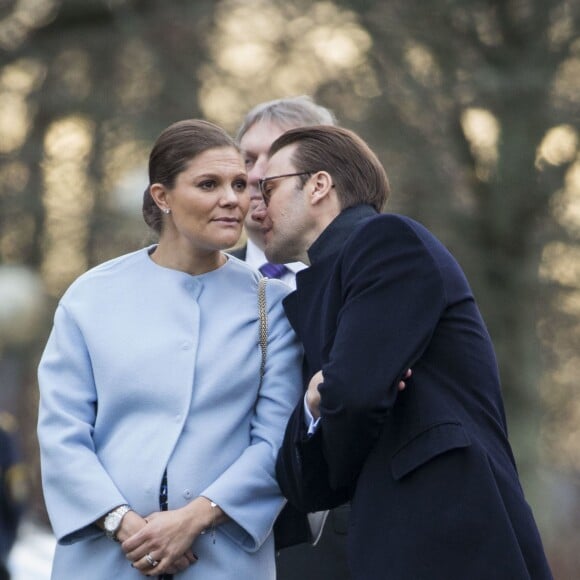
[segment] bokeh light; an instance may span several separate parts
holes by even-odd
[[[217,6],[215,29],[208,36],[208,47],[213,61],[212,66],[201,67],[199,73],[201,85],[199,95],[200,105],[206,117],[234,131],[246,112],[258,102],[284,96],[300,94],[314,94],[324,84],[340,82],[348,87],[341,95],[350,95],[349,105],[344,107],[352,119],[359,118],[371,99],[379,94],[379,85],[372,69],[367,63],[373,40],[353,12],[341,8],[330,2],[309,2],[302,0],[292,3],[276,3],[263,0],[225,0]]]
[[[471,151],[477,161],[476,172],[478,178],[483,181],[487,181],[490,177],[496,165],[498,157],[498,142],[500,135],[500,126],[498,121],[494,115],[488,110],[477,108],[470,108],[465,110],[462,116],[461,121],[464,133],[470,144]]]
[[[45,154],[43,164],[44,183],[43,202],[45,210],[45,228],[43,234],[43,258],[41,271],[48,292],[54,296],[60,295],[73,279],[87,269],[87,258],[86,247],[89,231],[90,220],[94,199],[94,189],[88,176],[94,137],[94,125],[88,118],[72,115],[53,123],[47,131],[44,144]]]

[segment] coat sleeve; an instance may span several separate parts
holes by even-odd
[[[82,333],[65,307],[61,303],[56,310],[53,328],[41,359],[38,372],[40,399],[38,430],[41,459],[42,478],[45,501],[56,538],[61,543],[69,543],[103,534],[93,522],[115,507],[127,502],[107,473],[96,455],[92,437],[97,407],[97,397],[90,359]]]
[[[288,289],[278,281],[267,283],[267,294],[269,335],[266,366],[262,385],[257,399],[251,424],[250,443],[240,457],[210,485],[200,494],[213,499],[233,520],[221,526],[222,531],[247,551],[256,551],[270,534],[275,520],[285,503],[275,476],[275,462],[289,415],[299,399],[301,392],[301,371],[302,349],[284,314],[282,300]]]
[[[330,485],[336,489],[353,484],[379,435],[397,396],[397,384],[406,369],[412,367],[427,347],[445,305],[444,285],[437,263],[422,239],[409,223],[397,216],[389,215],[371,221],[349,240],[341,262],[342,300],[336,323],[334,339],[324,347],[323,360],[324,382],[321,386],[321,431],[324,456],[328,464]]]
[[[341,505],[349,500],[351,496],[351,488],[332,489],[329,484],[328,466],[324,456],[322,434],[320,429],[312,436],[308,436],[304,414],[304,407],[302,398],[291,416],[285,433],[284,440],[277,459],[276,470],[277,478],[283,493],[290,503],[300,510],[305,513],[330,509]]]

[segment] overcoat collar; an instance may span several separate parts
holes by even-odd
[[[355,227],[363,220],[374,216],[378,213],[372,206],[363,204],[344,209],[329,225],[314,242],[308,250],[311,266],[300,272],[296,275],[297,290],[288,295],[283,302],[286,314],[293,328],[298,332],[299,316],[299,304],[310,296],[312,291],[320,282],[319,273],[326,268],[326,264],[332,263],[334,258],[344,244]]]
[[[312,266],[338,252],[352,231],[361,220],[371,217],[378,213],[372,206],[366,205],[357,205],[343,210],[327,227],[314,242],[308,250],[308,255]]]

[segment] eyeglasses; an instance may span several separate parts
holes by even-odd
[[[266,184],[270,181],[285,178],[304,175],[310,175],[314,172],[310,171],[302,171],[304,172],[299,172],[266,177],[258,180],[259,188],[263,198],[265,205],[268,206],[272,194],[272,190],[267,188]]]

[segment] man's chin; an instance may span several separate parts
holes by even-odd
[[[270,243],[270,247],[266,244],[264,252],[269,262],[278,264],[285,263],[284,258],[278,253],[274,247]]]
[[[287,264],[296,261],[295,259],[289,256],[284,252],[277,251],[273,249],[270,252],[266,247],[265,255],[269,262],[277,264]]]
[[[273,243],[273,239],[272,237],[271,230],[265,230],[261,232],[261,237],[263,242],[264,252],[268,251],[269,247],[271,252],[276,252],[275,247]]]

